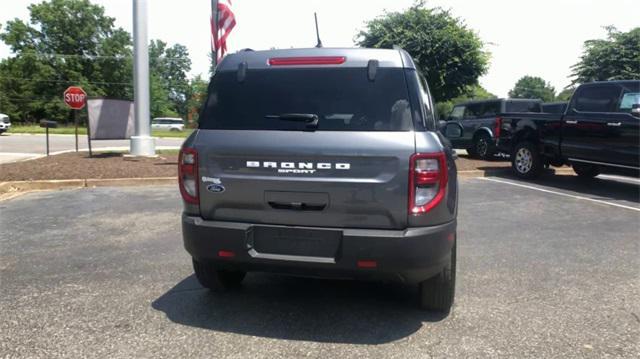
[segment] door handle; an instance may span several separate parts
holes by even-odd
[[[616,127],[622,126],[620,125],[623,123],[619,122],[609,122],[608,121],[607,126]]]
[[[579,122],[576,120],[566,120],[565,123],[568,124],[576,124]]]

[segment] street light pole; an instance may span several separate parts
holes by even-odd
[[[134,136],[131,137],[130,148],[131,155],[136,156],[155,156],[155,139],[150,136],[150,94],[149,71],[148,37],[147,28],[147,0],[133,0],[133,32],[134,54],[134,107],[135,125]]]

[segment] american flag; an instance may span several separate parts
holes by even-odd
[[[212,13],[210,21],[211,23],[212,39],[211,43],[213,56],[217,63],[219,62],[227,51],[227,46],[226,44],[227,38],[235,26],[236,24],[235,16],[231,9],[231,0],[212,0]]]

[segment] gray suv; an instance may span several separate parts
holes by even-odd
[[[184,203],[182,229],[185,248],[192,257],[195,274],[202,285],[213,290],[223,290],[239,285],[248,271],[262,271],[304,276],[357,279],[390,280],[419,285],[421,307],[448,313],[454,299],[456,256],[457,171],[449,142],[437,130],[433,103],[426,81],[418,72],[410,56],[403,50],[321,48],[242,52],[228,56],[220,63],[208,89],[208,97],[200,115],[199,128],[184,142],[179,159],[179,184]]]

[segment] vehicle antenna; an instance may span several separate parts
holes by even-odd
[[[319,32],[318,24],[317,13],[314,12],[315,22],[317,38],[317,43],[316,47],[319,48],[323,47],[320,37]]]

